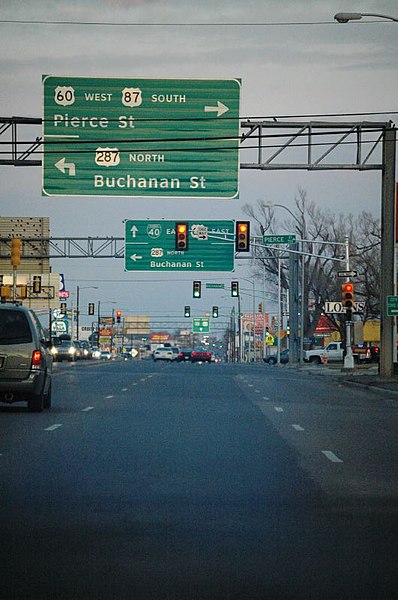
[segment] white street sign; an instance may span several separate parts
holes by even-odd
[[[325,303],[324,308],[324,312],[330,314],[340,314],[346,312],[346,308],[343,306],[341,301],[329,301]],[[363,313],[365,306],[365,301],[354,302],[353,312],[358,313]]]

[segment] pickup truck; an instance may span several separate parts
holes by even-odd
[[[343,361],[344,357],[344,351],[342,342],[331,342],[323,348],[318,348],[313,350],[309,350],[304,352],[304,361],[307,362],[321,364],[323,358],[327,358],[327,362],[336,362]],[[356,353],[353,348],[354,359],[362,361],[363,360],[367,360],[367,355],[363,353]]]

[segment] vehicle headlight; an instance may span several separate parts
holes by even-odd
[[[56,347],[52,347],[50,351],[52,353],[50,354],[56,355],[58,353],[58,349]]]
[[[68,354],[73,354],[71,355],[75,354],[76,350],[75,348],[71,347],[68,352],[70,353]]]

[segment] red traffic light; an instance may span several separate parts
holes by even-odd
[[[351,282],[347,282],[343,284],[342,285],[342,302],[343,306],[349,309],[352,309],[354,305],[354,287],[352,283]]]

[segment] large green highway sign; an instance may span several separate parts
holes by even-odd
[[[241,83],[239,79],[155,79],[93,78],[43,75],[43,139],[44,145],[42,194],[48,196],[88,196],[207,197],[236,198],[239,194],[239,109]]]
[[[210,331],[210,322],[209,318],[197,317],[199,318],[193,318],[192,325],[192,332],[195,333],[209,333]]]
[[[175,250],[175,229],[176,221],[162,220],[155,221],[145,220],[126,220],[125,225],[125,271],[234,271],[234,221],[195,221],[189,222],[188,251]]]

